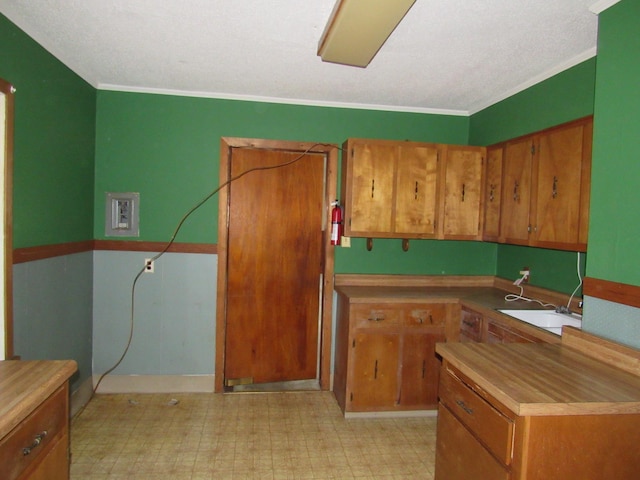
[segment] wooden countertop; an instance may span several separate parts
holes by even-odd
[[[510,293],[500,288],[489,286],[413,286],[351,285],[341,285],[334,287],[336,291],[346,297],[351,304],[366,303],[389,304],[398,304],[410,302],[425,303],[435,302],[442,303],[460,303],[481,313],[486,316],[499,319],[504,323],[513,325],[520,330],[535,336],[546,342],[560,343],[560,336],[497,311],[503,309],[544,309],[542,305],[536,302],[529,302],[522,300],[509,301],[505,300],[505,296]]]
[[[73,375],[77,368],[77,362],[70,360],[64,360],[46,361],[0,361],[0,439],[6,435],[32,411]]]
[[[408,301],[415,302],[431,302],[436,301],[445,303],[462,301],[466,303],[473,303],[476,307],[494,310],[499,309],[540,309],[544,308],[538,303],[519,300],[513,301],[507,301],[504,296],[510,293],[496,287],[448,286],[363,286],[358,285],[350,286],[343,285],[335,287],[336,291],[348,297],[350,302],[355,303],[404,303]]]
[[[438,343],[435,351],[452,365],[510,410],[520,416],[612,414],[634,413],[640,415],[640,377],[583,354],[576,350],[560,344],[518,344]]]

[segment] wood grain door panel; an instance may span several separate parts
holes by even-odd
[[[531,194],[532,155],[532,140],[528,138],[508,144],[505,151],[501,223],[501,240],[508,243],[527,244],[529,237],[529,218]]]
[[[384,407],[397,404],[398,390],[399,344],[399,333],[363,332],[356,333],[352,347],[354,351],[354,360],[351,374],[352,386],[348,396],[351,410],[360,411],[374,410]]]
[[[231,184],[229,194],[227,300],[225,354],[225,379],[251,378],[253,383],[273,382],[316,378],[320,288],[322,265],[322,226],[324,171],[324,155],[307,153],[299,160],[285,167],[249,173]],[[253,168],[277,165],[295,160],[301,153],[248,148],[234,150],[231,159],[231,177]]]
[[[395,226],[394,233],[407,233],[426,236],[435,234],[437,209],[438,159],[438,147],[399,146],[401,163],[398,163],[396,186],[395,211]]]
[[[351,217],[346,219],[350,224],[351,232],[379,233],[390,232],[392,227],[392,208],[394,196],[395,168],[398,150],[395,145],[374,145],[362,143],[355,143],[350,154],[352,167],[353,195],[351,211]]]
[[[540,138],[538,149],[538,177],[536,197],[536,217],[534,223],[535,240],[541,242],[551,242],[578,243],[578,239],[580,216],[580,204],[583,140],[584,126],[579,125],[574,127],[550,132]]]
[[[448,146],[445,167],[445,191],[443,225],[443,238],[472,239],[478,239],[481,233],[480,229],[482,192],[483,166],[483,153],[477,148]]]

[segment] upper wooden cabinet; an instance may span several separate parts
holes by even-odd
[[[439,238],[465,240],[474,240],[481,239],[482,233],[482,218],[481,213],[483,200],[482,196],[483,184],[483,168],[485,149],[481,147],[444,145],[442,148],[444,152],[444,195],[441,203],[442,213],[442,234]]]
[[[486,154],[485,175],[484,204],[484,213],[483,240],[488,241],[498,241],[500,234],[500,213],[502,197],[502,178],[504,147],[501,146],[487,148]]]
[[[403,142],[380,140],[348,139],[344,145],[342,176],[342,197],[345,204],[345,236],[356,236],[396,238],[427,238],[435,236],[437,215],[439,150],[437,145],[412,142]]]
[[[586,252],[591,162],[591,148],[593,125],[592,116],[579,120],[510,141],[498,148],[504,148],[500,229],[500,242]]]
[[[485,149],[481,147],[454,146],[414,142],[362,139],[349,139],[344,144],[342,170],[342,194],[345,210],[345,235],[358,237],[479,239],[481,235],[481,212],[483,181],[483,161]]]

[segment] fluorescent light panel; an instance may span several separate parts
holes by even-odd
[[[361,67],[367,66],[408,11],[416,0],[338,0],[335,6],[319,43],[318,54],[323,61]]]

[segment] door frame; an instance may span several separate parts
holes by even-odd
[[[220,166],[219,173],[221,185],[229,180],[231,155],[234,148],[245,148],[271,150],[284,150],[290,152],[325,154],[326,162],[324,204],[323,257],[323,278],[319,332],[320,340],[319,381],[321,390],[330,390],[333,304],[334,260],[335,251],[331,243],[331,230],[330,226],[331,202],[337,198],[338,145],[333,144],[227,137],[222,137],[220,149]],[[218,258],[216,324],[215,384],[214,391],[218,393],[224,392],[224,385],[226,330],[227,267],[228,259],[227,245],[228,239],[228,187],[220,190],[218,198]]]
[[[0,327],[3,331],[0,344],[0,360],[8,360],[17,359],[14,350],[13,305],[13,172],[14,130],[14,98],[15,88],[7,81],[0,77],[0,95],[4,97],[3,125],[2,134],[4,138],[2,157],[2,176],[0,176],[0,194],[3,198],[3,204],[0,210],[0,228],[3,228],[4,238],[0,245],[0,254],[2,258],[0,275],[2,279],[0,285],[3,290],[3,303],[0,315]]]

